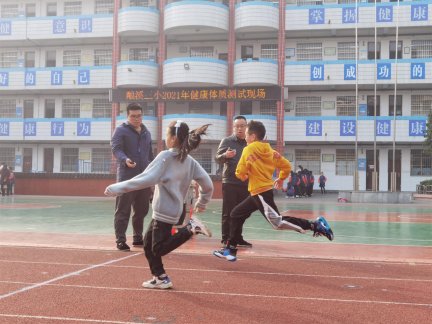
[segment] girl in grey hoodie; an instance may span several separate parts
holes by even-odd
[[[165,142],[168,149],[159,153],[143,172],[131,179],[108,186],[105,191],[105,195],[112,196],[117,196],[124,193],[149,187],[156,185],[152,205],[152,219],[144,238],[144,250],[153,278],[143,283],[143,287],[164,289],[171,288],[173,284],[165,272],[161,258],[187,241],[195,234],[200,234],[211,236],[210,230],[195,215],[189,223],[172,236],[171,232],[173,225],[177,224],[183,211],[183,207],[191,181],[195,180],[199,186],[199,195],[195,205],[195,212],[205,211],[206,205],[210,200],[213,192],[213,184],[208,174],[195,159],[190,156],[189,152],[198,147],[201,141],[201,135],[205,135],[208,124],[194,130],[190,131],[188,125],[181,121],[169,123],[167,130]]]

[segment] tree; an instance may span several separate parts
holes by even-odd
[[[425,140],[424,144],[425,148],[425,152],[431,153],[432,155],[432,111],[431,111],[428,116],[428,119],[426,125],[425,136],[424,134]]]

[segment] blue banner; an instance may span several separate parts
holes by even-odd
[[[314,120],[308,121],[310,120],[306,120],[306,136],[322,136],[322,120]]]
[[[340,136],[355,136],[356,132],[356,121],[354,120],[341,120],[340,123]]]

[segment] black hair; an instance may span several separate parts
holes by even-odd
[[[201,141],[201,135],[206,135],[207,128],[211,124],[207,124],[200,127],[189,132],[189,126],[184,122],[178,121],[176,122],[174,121],[169,124],[168,128],[171,136],[177,136],[177,143],[176,147],[179,149],[179,153],[177,157],[182,163],[186,158],[190,152],[198,147]]]
[[[246,117],[242,115],[238,115],[234,117],[233,121],[241,119],[242,120],[246,121]]]
[[[129,115],[129,113],[132,109],[133,111],[140,110],[142,113],[143,109],[142,106],[140,104],[136,103],[131,103],[127,106],[126,111],[127,109],[127,115]]]
[[[248,134],[255,134],[258,140],[262,141],[265,137],[266,131],[264,124],[261,122],[252,120],[248,122],[247,127],[248,131],[247,129]]]

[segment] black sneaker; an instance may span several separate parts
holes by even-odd
[[[141,241],[135,241],[131,244],[134,246],[143,246],[143,240],[139,240]]]
[[[239,241],[237,245],[237,247],[250,248],[252,248],[252,244],[248,242],[243,239],[239,240]]]
[[[117,249],[121,251],[130,251],[130,247],[124,242],[120,242],[118,243],[117,244]]]

